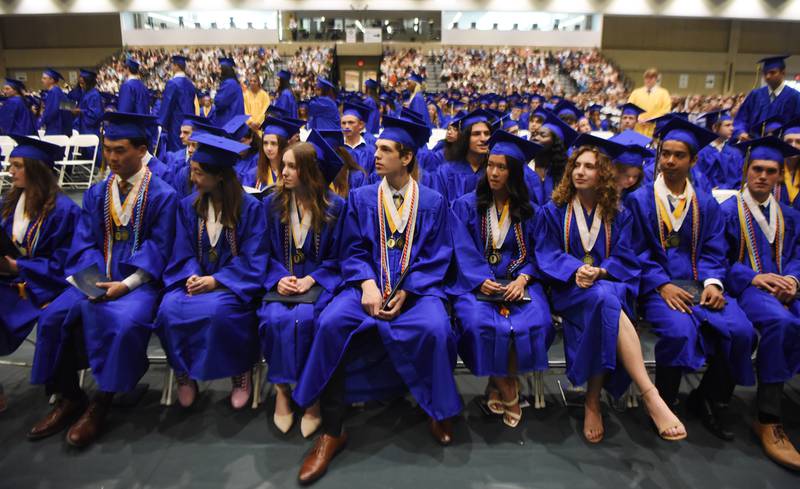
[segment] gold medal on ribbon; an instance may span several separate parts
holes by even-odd
[[[681,245],[680,244],[680,237],[678,233],[673,231],[668,234],[666,241],[666,247],[669,248],[676,248]]]
[[[403,247],[405,242],[404,238],[403,236],[399,236],[396,241],[396,245],[395,245],[398,249]]]
[[[586,253],[582,259],[583,263],[590,266],[594,266],[595,261],[592,255],[588,253]]]
[[[496,251],[492,251],[488,256],[488,262],[492,265],[496,265],[500,262],[501,258],[501,254]]]
[[[387,247],[390,249],[394,249],[396,245],[396,241],[395,238],[389,238],[386,243]]]
[[[294,264],[300,264],[304,262],[305,261],[305,257],[302,251],[299,250],[293,255],[292,260]]]

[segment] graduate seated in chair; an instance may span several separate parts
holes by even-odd
[[[687,407],[712,434],[724,440],[733,440],[733,434],[725,422],[724,413],[736,385],[753,385],[755,380],[750,359],[755,337],[752,325],[734,299],[725,292],[723,284],[727,268],[724,223],[717,202],[712,195],[695,187],[688,177],[699,151],[717,137],[714,133],[676,117],[655,132],[660,141],[657,151],[657,174],[654,184],[644,186],[635,192],[628,201],[636,222],[633,245],[642,265],[640,292],[641,315],[651,324],[658,341],[655,347],[656,385],[664,400],[672,407],[676,404],[683,374],[708,366],[699,385],[688,397]]]
[[[281,166],[283,155],[289,145],[296,141],[300,128],[299,124],[268,115],[261,126],[263,133],[261,140],[261,146],[259,150],[256,164],[241,176],[241,184],[262,191],[272,188],[277,184],[280,178]]]
[[[199,143],[191,162],[192,179],[198,191],[180,201],[178,208],[175,239],[171,258],[164,273],[164,282],[167,290],[159,307],[156,322],[170,365],[176,372],[179,402],[184,408],[192,405],[198,393],[197,380],[203,381],[230,377],[232,386],[230,401],[234,410],[246,406],[252,392],[251,369],[260,358],[258,346],[255,309],[268,264],[266,242],[264,235],[265,221],[260,201],[244,192],[234,170],[240,153],[247,148],[244,144],[214,135],[195,133],[190,140]]]
[[[307,362],[293,396],[299,405],[306,407],[319,400],[323,432],[305,459],[299,474],[300,483],[310,483],[322,476],[335,455],[342,450],[348,439],[343,424],[349,401],[365,401],[387,392],[393,395],[409,390],[429,418],[431,432],[437,442],[448,445],[453,438],[449,419],[461,412],[462,404],[453,375],[456,356],[456,342],[444,304],[445,295],[443,280],[452,257],[447,203],[438,193],[418,184],[409,176],[415,162],[415,152],[427,137],[429,129],[415,122],[386,116],[383,130],[377,141],[376,170],[383,178],[382,182],[355,189],[350,195],[341,224],[340,264],[344,288],[323,311]],[[387,361],[378,364],[381,368],[352,369],[361,359],[362,351],[383,354]]]
[[[584,134],[578,137],[561,181],[553,194],[553,200],[542,209],[536,228],[536,258],[541,270],[552,285],[551,299],[553,308],[564,320],[565,355],[567,362],[567,376],[574,386],[587,383],[583,435],[591,443],[598,443],[605,437],[599,396],[604,387],[614,398],[622,395],[632,380],[642,393],[643,400],[657,432],[662,439],[674,441],[686,438],[686,429],[664,401],[650,379],[645,368],[639,337],[630,318],[637,291],[640,270],[637,258],[630,246],[632,217],[628,210],[620,206],[612,162],[625,148],[612,142]]]
[[[337,291],[341,282],[338,253],[338,220],[344,209],[344,200],[329,189],[330,182],[335,178],[343,164],[339,154],[322,137],[316,130],[312,130],[306,143],[295,143],[286,150],[280,169],[282,176],[274,192],[264,202],[267,225],[267,243],[270,262],[264,287],[273,299],[263,303],[258,311],[262,351],[269,368],[266,378],[276,386],[276,404],[273,422],[285,434],[291,429],[294,419],[291,403],[291,385],[297,383],[304,368],[321,313]],[[319,405],[314,403],[304,414],[301,421],[301,434],[308,439],[320,426]],[[302,297],[315,295],[306,300]]]
[[[11,135],[18,144],[9,155],[11,187],[0,204],[0,226],[9,240],[3,239],[5,244],[0,254],[0,356],[13,354],[31,332],[42,310],[69,285],[64,279],[64,267],[72,240],[72,235],[80,214],[80,208],[58,188],[54,162],[64,158],[64,148],[53,144],[24,136]],[[7,403],[0,393],[0,413]]]
[[[489,157],[485,175],[478,181],[476,190],[457,199],[452,205],[451,228],[456,259],[456,276],[448,292],[455,296],[454,310],[459,326],[459,354],[474,375],[489,376],[487,407],[493,414],[503,415],[503,423],[512,428],[517,427],[521,418],[518,375],[548,369],[547,352],[554,336],[549,305],[542,286],[533,252],[535,213],[523,176],[527,163],[542,146],[502,131],[496,131],[489,142]]]
[[[800,471],[800,456],[783,429],[781,403],[784,383],[800,372],[800,303],[796,300],[800,275],[800,213],[785,203],[781,203],[772,195],[783,174],[781,166],[785,159],[796,158],[800,151],[773,137],[751,140],[743,146],[747,156],[745,171],[746,185],[740,193],[722,204],[722,212],[726,221],[726,235],[729,248],[728,254],[732,263],[725,284],[737,299],[741,308],[760,333],[756,362],[757,388],[757,417],[753,424],[753,429],[759,439],[766,454],[777,463],[795,471]]]
[[[776,199],[783,204],[787,204],[796,210],[800,211],[800,199],[796,197],[800,194],[800,157],[796,156],[789,156],[784,161],[780,176],[773,192]],[[781,139],[786,143],[796,149],[800,149],[800,117],[788,122],[781,127],[779,131]]]
[[[75,287],[65,290],[44,309],[39,318],[31,381],[35,384],[46,384],[47,393],[60,395],[53,410],[30,430],[28,438],[38,439],[57,434],[68,426],[67,443],[77,447],[86,447],[100,435],[115,392],[131,392],[148,368],[147,348],[160,289],[161,276],[172,251],[175,223],[176,199],[174,189],[153,174],[142,162],[147,149],[147,129],[145,124],[121,120],[107,122],[103,150],[104,160],[112,172],[107,179],[91,187],[83,196],[83,210],[76,227],[65,270],[67,281],[86,290],[93,286],[102,290],[85,292]],[[78,371],[89,366],[99,389],[90,403],[79,385]],[[92,271],[101,277],[99,282],[85,284]]]

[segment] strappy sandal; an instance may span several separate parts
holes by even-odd
[[[519,391],[519,384],[517,380],[515,380],[515,396],[514,400],[508,402],[504,401],[501,401],[503,407],[503,424],[512,428],[516,428],[520,423],[522,416],[522,409],[518,414],[508,409],[515,406],[519,407],[520,402]]]
[[[503,407],[503,403],[500,397],[500,393],[498,389],[490,382],[487,386],[485,396],[486,394],[486,405],[490,412],[497,415],[503,415],[505,411]],[[494,394],[497,397],[493,397]]]
[[[687,438],[688,434],[684,425],[682,424],[678,418],[678,423],[670,426],[664,426],[660,427],[656,425],[656,423],[651,414],[646,402],[645,401],[647,412],[650,417],[652,426],[660,438],[666,441],[679,441]],[[683,428],[683,434],[673,435],[668,435],[667,431],[672,428]],[[653,391],[658,395],[658,391],[654,385],[653,387],[642,393],[642,399]],[[677,418],[677,417],[672,413]]]

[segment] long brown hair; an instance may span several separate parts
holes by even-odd
[[[345,147],[341,146],[335,149],[345,163],[333,181],[333,186],[337,195],[338,195],[346,199],[349,194],[349,177],[350,171],[360,171],[367,177],[367,172],[357,163],[353,157]]]
[[[332,203],[328,198],[328,186],[322,173],[317,165],[317,155],[315,147],[309,143],[303,142],[298,142],[291,145],[286,151],[293,151],[300,187],[294,190],[302,192],[307,195],[298,196],[298,200],[302,200],[307,206],[304,210],[311,213],[311,226],[315,233],[320,233],[324,223],[332,222],[334,218],[328,211]],[[280,216],[281,222],[285,225],[290,225],[290,206],[292,190],[285,187],[283,180],[280,180],[277,185],[276,195],[273,201],[273,211]],[[280,169],[283,170],[284,164],[282,159]]]
[[[25,214],[32,219],[37,219],[41,216],[47,214],[54,209],[56,200],[60,190],[55,174],[48,166],[39,160],[28,158],[22,158],[24,167],[26,184],[25,188],[12,187],[4,199],[0,212],[4,220],[14,213],[18,201],[23,191],[25,192]]]
[[[616,188],[614,168],[609,158],[593,146],[581,146],[573,152],[568,161],[562,177],[552,196],[553,202],[559,206],[571,203],[577,192],[574,186],[571,175],[577,165],[576,162],[579,156],[586,152],[592,152],[596,158],[599,179],[597,188],[598,202],[602,209],[601,217],[610,224],[619,212],[619,193]]]
[[[222,212],[220,221],[224,227],[235,229],[238,223],[241,208],[243,199],[243,190],[233,167],[221,167],[202,163],[198,163],[205,173],[222,177],[218,185],[221,186],[222,200]],[[208,212],[208,202],[211,197],[210,194],[199,192],[193,204],[194,209],[201,218],[205,219]]]
[[[267,134],[264,134],[260,140],[259,156],[258,160],[256,174],[257,180],[265,184],[268,180],[268,172],[271,171],[271,165],[263,147],[263,141]],[[279,158],[282,162],[282,157],[288,146],[288,140],[280,135],[275,135],[278,143]],[[277,174],[280,175],[280,168]]]

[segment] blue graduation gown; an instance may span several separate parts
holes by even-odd
[[[690,203],[688,213],[679,231],[680,245],[665,251],[660,244],[653,186],[643,186],[633,193],[628,201],[634,216],[633,248],[639,257],[642,269],[640,296],[643,317],[652,324],[653,330],[659,337],[655,350],[656,363],[661,366],[681,367],[688,371],[698,370],[705,364],[706,356],[716,351],[725,357],[734,380],[740,385],[752,385],[754,381],[750,356],[755,339],[753,327],[733,297],[725,293],[726,303],[723,309],[716,311],[697,305],[692,308],[692,315],[672,310],[656,290],[659,286],[677,280],[694,280],[691,259],[693,216]],[[724,223],[717,201],[709,194],[696,190],[700,220],[696,251],[697,261],[697,279],[702,283],[711,278],[723,280],[727,271],[726,253],[727,249],[724,237]],[[700,326],[705,323],[711,327],[713,334],[705,334]]]
[[[285,304],[278,302],[262,303],[258,310],[259,326],[258,326],[262,352],[269,367],[267,377],[270,382],[296,384],[305,365],[320,315],[336,293],[341,283],[338,254],[338,220],[344,209],[344,199],[328,191],[328,199],[331,203],[327,213],[336,220],[324,224],[318,237],[311,228],[302,249],[306,260],[300,264],[293,264],[291,274],[286,259],[287,250],[285,249],[287,226],[281,222],[280,211],[273,207],[276,202],[274,193],[264,199],[263,208],[267,223],[266,231],[269,266],[263,287],[267,291],[274,291],[281,278],[292,275],[298,278],[310,276],[324,289],[315,304]]]
[[[728,189],[737,189],[741,186],[743,163],[743,156],[740,150],[727,143],[723,146],[722,151],[718,151],[715,147],[709,145],[700,150],[695,167],[705,176],[711,188]]]
[[[185,165],[176,171],[175,171],[169,179],[169,183],[176,192],[178,200],[181,200],[194,192],[195,189],[193,184],[190,179],[190,171],[191,169],[189,165]]]
[[[68,286],[63,273],[64,266],[72,239],[73,231],[81,209],[65,195],[59,193],[56,199],[54,209],[49,212],[42,222],[38,232],[38,241],[32,236],[28,236],[23,245],[32,247],[32,254],[17,259],[18,275],[11,277],[0,277],[0,356],[13,353],[30,333],[42,309]],[[0,224],[8,235],[12,236],[14,219],[12,214]],[[18,284],[24,284],[24,298],[20,296]],[[34,225],[33,220],[29,225],[28,230]]]
[[[266,242],[263,232],[265,224],[260,201],[244,193],[235,239],[238,254],[234,255],[226,231],[223,230],[216,245],[218,259],[215,263],[209,259],[211,247],[207,231],[203,228],[202,253],[198,260],[198,217],[193,205],[197,194],[193,194],[180,201],[177,218],[177,226],[172,256],[164,273],[165,292],[155,322],[170,364],[177,372],[186,373],[193,379],[209,380],[237,375],[252,368],[259,357],[254,299],[260,298],[261,287],[268,264]],[[186,293],[186,281],[191,275],[214,276],[219,287],[211,292],[191,296]]]
[[[171,169],[163,162],[156,157],[152,156],[148,163],[148,167],[153,174],[154,175],[169,184],[171,183],[173,173]]]
[[[293,93],[290,88],[285,88],[280,93],[276,100],[272,102],[274,106],[285,111],[289,117],[297,119],[297,104]]]
[[[345,213],[341,220],[341,246],[339,257],[344,288],[323,311],[304,370],[292,397],[302,406],[309,406],[318,398],[333,372],[346,354],[346,390],[349,401],[364,401],[398,394],[404,389],[410,390],[422,409],[432,417],[441,420],[457,415],[463,406],[452,373],[456,358],[456,341],[444,305],[445,294],[443,282],[452,254],[448,222],[447,204],[440,195],[423,186],[419,186],[419,203],[415,236],[410,256],[409,271],[401,287],[409,294],[401,314],[390,322],[368,316],[362,309],[360,283],[371,278],[381,287],[379,228],[377,205],[378,183],[353,190],[348,200]],[[394,286],[400,275],[400,257],[402,250],[388,250],[388,264]]]
[[[696,163],[690,170],[689,177],[694,188],[708,194],[712,192],[713,188],[710,181]],[[655,179],[655,158],[647,158],[643,166],[643,171],[642,186],[652,186]],[[741,178],[741,168],[738,174],[738,178]]]
[[[775,195],[781,203],[791,207],[800,213],[800,194],[797,195],[793,201],[790,201],[790,197],[785,183],[782,177],[780,181],[776,188]]]
[[[380,131],[380,110],[377,103],[371,97],[367,96],[363,100],[362,104],[370,109],[369,115],[367,120],[365,126],[366,131],[371,134],[378,134]]]
[[[535,188],[535,192],[532,193],[532,199],[537,205],[542,206],[546,205],[551,199],[553,191],[558,182],[554,181],[553,177],[549,171],[546,173],[544,178],[542,179],[537,172],[528,167],[528,168],[535,178],[535,180],[538,184]]]
[[[159,125],[163,128],[167,151],[174,151],[183,147],[179,137],[181,124],[186,114],[194,114],[195,88],[194,84],[186,76],[178,76],[169,80],[166,84],[157,114]]]
[[[500,314],[498,304],[478,301],[475,294],[486,279],[514,279],[524,273],[534,278],[540,279],[532,242],[535,218],[531,217],[522,223],[522,229],[526,252],[526,259],[509,275],[508,269],[511,262],[520,256],[513,224],[500,248],[501,260],[497,265],[490,265],[485,257],[485,243],[481,235],[481,220],[477,210],[476,193],[472,192],[456,200],[452,205],[451,218],[451,229],[457,275],[450,285],[449,292],[455,296],[453,310],[458,320],[459,340],[459,355],[475,376],[508,376],[509,356],[512,346],[517,354],[517,372],[543,371],[548,368],[547,352],[554,336],[549,305],[542,286],[538,280],[527,287],[532,300],[528,302],[519,302],[507,305],[510,314],[507,318]]]
[[[242,88],[238,80],[234,78],[229,78],[221,82],[214,99],[215,112],[212,121],[213,124],[219,127],[223,126],[235,116],[245,114]]]
[[[244,180],[249,179],[249,175],[255,176],[257,169],[259,157],[260,156],[258,151],[248,151],[248,153],[237,162],[235,166],[235,170],[240,182],[244,182]]]
[[[552,284],[551,300],[553,308],[564,320],[565,353],[567,364],[567,376],[573,385],[582,385],[596,375],[610,373],[605,385],[606,390],[615,397],[622,396],[631,381],[624,368],[617,368],[617,343],[620,315],[623,310],[632,318],[632,305],[636,295],[640,270],[635,254],[630,247],[632,218],[626,209],[621,209],[611,225],[610,250],[606,250],[606,225],[601,226],[597,240],[591,252],[595,265],[608,270],[609,278],[595,282],[591,287],[584,289],[577,286],[574,276],[583,263],[584,252],[574,215],[570,216],[569,253],[564,250],[564,220],[568,206],[558,206],[550,200],[540,211],[535,228],[535,242],[536,260],[546,280]],[[587,216],[587,226],[591,227],[592,216]]]
[[[188,159],[187,161],[188,153],[186,147],[184,147],[177,150],[170,152],[166,153],[166,158],[165,156],[164,162],[170,169],[173,173],[178,171],[179,169],[188,164]]]
[[[13,134],[31,135],[36,134],[32,113],[22,97],[18,96],[14,96],[5,100],[0,107],[0,133],[5,134]]]
[[[141,114],[149,114],[150,110],[150,95],[144,83],[139,78],[132,78],[123,82],[119,89],[118,102],[118,111]]]
[[[81,134],[89,134],[100,135],[100,127],[104,111],[102,97],[96,88],[93,88],[84,93],[80,100],[79,107],[81,111],[74,122],[74,128]]]
[[[408,103],[408,108],[414,111],[420,115],[425,123],[429,127],[433,127],[428,111],[427,105],[425,101],[424,95],[421,93],[416,93],[411,99]]]
[[[42,123],[45,127],[45,135],[71,135],[73,118],[70,112],[65,110],[60,109],[60,104],[68,98],[57,84],[47,91],[44,101],[44,106],[41,118]]]
[[[340,130],[341,128],[339,111],[336,102],[328,97],[313,97],[309,103],[308,114],[308,120],[306,126],[309,130],[314,129],[327,129]]]
[[[768,383],[779,383],[787,381],[800,372],[800,303],[796,299],[786,306],[769,293],[752,285],[752,281],[757,273],[751,267],[746,246],[741,239],[741,231],[736,198],[730,198],[720,206],[726,222],[726,238],[729,250],[728,255],[731,264],[725,282],[730,294],[736,297],[741,308],[760,333],[756,363],[756,370],[759,382]],[[785,221],[785,235],[783,239],[782,268],[779,272],[774,255],[774,250],[756,222],[753,220],[754,233],[764,273],[773,273],[800,278],[800,213],[786,205],[780,204]],[[743,247],[744,262],[739,260],[740,251]]]
[[[140,243],[134,251],[135,212],[129,224],[130,238],[126,241],[112,241],[110,280],[119,282],[140,268],[148,273],[152,279],[119,298],[109,301],[90,302],[83,293],[72,287],[65,289],[39,316],[31,383],[42,384],[51,380],[57,368],[63,345],[73,340],[72,335],[82,330],[89,365],[100,390],[106,392],[124,392],[132,390],[148,368],[147,347],[153,326],[152,322],[158,300],[161,276],[171,252],[174,239],[176,200],[174,190],[155,176],[150,182],[141,222]],[[65,269],[66,276],[72,275],[95,263],[105,273],[106,267],[103,251],[105,231],[104,214],[107,180],[94,185],[84,194],[82,211],[76,228]]]
[[[210,120],[213,120],[215,116],[216,111],[214,106],[213,103],[210,109],[203,106],[199,106],[199,115],[206,118]]]
[[[345,145],[345,147],[357,164],[358,163],[369,175],[375,172],[375,146],[366,142],[363,142],[358,144],[355,148]]]
[[[742,132],[749,132],[750,128],[769,117],[776,116],[781,116],[785,122],[800,116],[800,92],[786,85],[774,102],[770,102],[768,85],[753,90],[749,93],[740,107],[734,119],[734,131],[733,138],[737,139]],[[751,138],[758,138],[758,134],[750,134]]]

